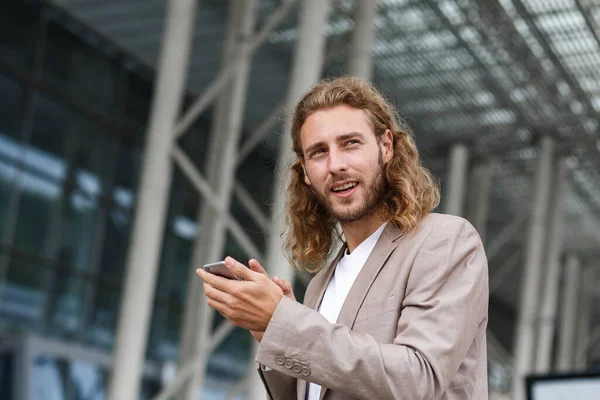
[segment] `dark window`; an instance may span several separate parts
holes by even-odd
[[[110,116],[115,106],[118,72],[118,64],[104,55],[101,51],[94,48],[56,22],[49,23],[44,65],[44,81],[52,86],[55,90],[65,94],[72,99],[91,109],[96,113]]]
[[[24,4],[19,1],[4,1],[0,3],[0,63],[5,63],[14,68],[29,70],[32,63],[39,21],[39,10],[37,7]]]

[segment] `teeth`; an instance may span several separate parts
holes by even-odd
[[[339,186],[333,188],[333,191],[340,191],[355,187],[358,184],[356,183],[349,183]]]

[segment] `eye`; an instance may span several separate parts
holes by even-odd
[[[311,159],[312,158],[321,154],[325,153],[325,149],[321,149],[323,148],[319,149],[318,149],[314,151],[310,154]]]
[[[357,144],[359,143],[359,141],[355,139],[350,139],[352,140],[348,140],[345,144],[347,146]]]

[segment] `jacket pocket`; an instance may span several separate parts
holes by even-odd
[[[399,306],[397,303],[398,298],[397,298],[396,294],[390,294],[383,298],[373,299],[369,299],[364,302],[359,311],[356,318],[355,322],[365,321],[390,312],[396,311]]]

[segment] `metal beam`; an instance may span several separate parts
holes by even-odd
[[[514,239],[515,235],[522,229],[523,225],[528,219],[528,213],[523,212],[515,217],[512,221],[503,228],[490,242],[487,246],[487,250],[486,251],[488,259],[492,261],[500,251],[510,240]]]
[[[467,217],[476,229],[480,236],[483,243],[486,243],[488,214],[489,214],[490,193],[494,176],[495,168],[495,159],[487,159],[477,164],[472,168],[470,180],[470,188],[468,192],[467,211]]]
[[[539,321],[539,330],[534,373],[547,373],[551,368],[552,353],[555,335],[559,293],[561,258],[563,246],[563,237],[565,213],[564,206],[564,198],[565,194],[567,165],[564,159],[559,159],[555,167],[556,171],[553,184],[549,234],[547,245],[545,265],[547,265],[541,302],[541,309]]]
[[[576,335],[577,315],[576,311],[577,307],[578,295],[580,288],[580,284],[581,268],[580,261],[576,255],[571,254],[567,258],[564,268],[564,282],[561,297],[561,308],[558,341],[558,355],[556,361],[556,370],[563,372],[569,371],[573,367]]]
[[[581,0],[573,0],[576,6],[584,20],[588,29],[596,41],[597,44],[600,48],[600,36],[597,31],[600,30],[600,27],[596,26],[595,20],[591,16],[591,10],[585,9],[581,3]]]
[[[15,354],[14,371],[12,378],[13,392],[14,399],[34,399],[34,381],[33,370],[35,353],[32,350],[30,335],[26,334],[19,339],[19,348]]]
[[[512,0],[518,14],[526,21],[529,28],[535,39],[539,42],[547,56],[550,60],[555,68],[559,71],[562,77],[576,94],[579,102],[585,105],[585,110],[588,117],[596,117],[595,109],[588,95],[582,88],[577,80],[572,78],[554,52],[549,42],[544,34],[540,30],[536,23],[531,19],[526,7],[521,0]],[[528,46],[523,46],[524,49],[527,49],[528,59],[536,59],[531,53]],[[548,94],[553,94],[555,87],[551,87]],[[585,12],[582,12],[582,16],[586,18]],[[554,99],[551,95],[550,100]],[[593,28],[591,33],[594,33]]]
[[[551,191],[551,179],[553,163],[554,140],[549,137],[542,137],[535,180],[534,197],[532,204],[532,215],[527,243],[526,260],[523,279],[516,327],[514,352],[515,362],[512,385],[514,400],[525,400],[525,375],[531,371],[533,365],[533,361],[536,327],[536,318],[539,305],[540,280],[543,275],[544,257],[548,217],[549,202]]]
[[[268,217],[260,208],[254,200],[251,195],[246,189],[244,185],[237,181],[234,188],[234,192],[237,198],[257,225],[265,231],[268,227],[269,222]]]
[[[469,159],[469,149],[466,144],[458,142],[451,146],[449,158],[449,167],[447,181],[445,185],[446,194],[444,208],[445,213],[458,216],[463,216],[468,175]]]
[[[179,396],[189,400],[197,399],[205,380],[205,367],[212,352],[208,349],[214,312],[207,304],[202,288],[202,283],[195,275],[195,268],[200,265],[215,261],[222,258],[225,246],[226,230],[226,220],[232,197],[236,168],[235,159],[243,120],[250,65],[250,56],[245,55],[235,63],[234,75],[226,84],[218,99],[215,109],[206,165],[207,178],[219,203],[219,208],[200,207],[197,214],[200,228],[194,245],[187,289],[181,341],[179,365],[184,365],[194,359],[202,361],[185,384]],[[229,4],[229,14],[225,39],[223,62],[226,66],[231,64],[238,54],[246,54],[248,44],[244,40],[253,34],[258,7],[257,0],[244,1],[235,0]]]
[[[320,79],[324,59],[325,41],[324,30],[329,12],[330,0],[304,0],[299,11],[298,34],[294,49],[289,85],[286,97],[286,109],[292,109],[304,93]],[[268,236],[268,246],[265,266],[270,275],[275,275],[283,279],[291,280],[293,276],[293,271],[285,257],[281,235],[283,231],[285,198],[289,177],[289,166],[295,157],[292,152],[291,127],[291,121],[287,121],[281,138],[280,149],[276,167],[273,208]],[[256,373],[250,380],[248,399],[253,400],[264,399],[265,391],[262,382]]]
[[[224,208],[217,195],[216,195],[207,181],[197,170],[189,158],[178,146],[174,146],[171,152],[174,161],[184,174],[207,202],[210,207],[216,212],[224,212],[225,216],[225,222],[227,227],[237,242],[247,254],[256,254],[258,258],[261,253],[257,245],[255,245],[250,237],[236,220]]]
[[[125,279],[114,348],[114,364],[109,385],[107,399],[112,400],[130,400],[138,397],[147,340],[162,238],[171,181],[172,164],[170,158],[170,151],[173,140],[175,123],[182,103],[192,39],[197,0],[170,0],[167,5],[164,34],[158,65],[158,69],[143,162],[129,249],[127,259]]]
[[[517,106],[505,89],[487,72],[488,68],[478,56],[471,47],[460,34],[457,29],[448,19],[439,7],[438,3],[434,0],[426,0],[426,2],[436,15],[448,29],[452,32],[460,46],[466,50],[473,59],[476,65],[476,67],[486,72],[482,78],[483,83],[491,90],[503,106],[512,109],[517,116],[517,121],[520,125],[534,127],[537,125],[530,119],[529,116],[522,112],[521,108]]]
[[[347,69],[349,74],[368,80],[372,78],[372,66],[373,62],[372,51],[373,43],[376,31],[375,20],[377,14],[378,2],[371,0],[359,0],[355,6],[354,19],[354,29],[353,29],[349,56],[347,60]]]
[[[597,270],[588,265],[582,270],[582,278],[580,284],[579,302],[577,310],[573,310],[577,316],[577,329],[575,345],[575,350],[574,369],[583,370],[587,368],[588,358],[588,347],[590,336],[591,319],[593,306],[593,289],[597,281]]]
[[[248,44],[243,52],[221,69],[218,75],[198,99],[191,105],[189,109],[178,122],[175,131],[175,135],[176,139],[185,133],[198,117],[214,100],[223,89],[236,71],[238,63],[250,56],[264,43],[270,33],[280,25],[288,16],[298,2],[298,0],[289,0],[281,4],[273,13],[256,34],[250,39]]]
[[[591,332],[589,336],[589,341],[588,339],[587,347],[589,351],[592,351],[595,346],[596,348],[596,345],[600,344],[600,326],[596,326]]]
[[[523,255],[521,251],[517,251],[512,253],[506,261],[499,267],[491,271],[489,279],[489,292],[491,293],[495,292],[506,279],[520,264],[522,260]]]
[[[267,137],[269,133],[277,124],[281,122],[281,116],[285,110],[286,102],[284,99],[274,108],[271,111],[258,127],[250,134],[248,139],[243,143],[236,158],[237,166],[241,165],[257,146]]]

